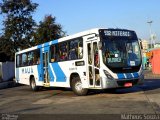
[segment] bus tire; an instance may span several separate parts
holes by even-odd
[[[74,77],[71,82],[72,87],[71,85],[73,91],[76,95],[81,96],[87,95],[88,91],[88,89],[84,88],[82,88],[82,83],[79,77]]]
[[[33,76],[30,81],[30,86],[33,91],[38,91],[39,89],[38,85],[37,87],[36,85],[35,78]]]

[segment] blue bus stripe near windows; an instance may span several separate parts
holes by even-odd
[[[125,78],[124,74],[117,74],[119,80],[120,79],[125,79]]]
[[[58,43],[58,40],[54,40],[53,39],[52,44],[54,44]]]
[[[38,45],[37,48],[37,49],[42,47],[42,45]]]
[[[137,72],[133,73],[134,77],[134,78],[138,78],[139,76],[139,75]]]

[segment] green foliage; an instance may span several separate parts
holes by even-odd
[[[39,23],[38,27],[34,36],[35,39],[34,42],[35,45],[44,43],[45,42],[46,42],[60,38],[65,36],[65,32],[63,30],[62,32],[62,27],[61,25],[56,23],[55,20],[56,22],[56,18],[51,16],[52,15],[47,15],[49,16],[45,16],[44,20]]]
[[[10,57],[6,55],[8,54],[5,53],[6,49],[8,49],[8,45],[6,45],[4,41],[5,41],[4,38],[4,36],[0,36],[0,62],[4,62],[10,59]],[[5,46],[7,47],[4,47]]]
[[[33,39],[34,30],[34,26],[36,25],[35,21],[32,18],[32,14],[35,10],[39,4],[33,3],[29,0],[2,0],[2,2],[0,5],[1,14],[4,15],[4,19],[5,18],[3,22],[4,27],[3,31],[4,35],[1,37],[0,41],[1,53],[5,53],[8,56],[10,56],[10,60],[13,60],[14,58],[14,53],[20,49],[24,49],[30,46],[30,44]]]
[[[57,39],[64,36],[66,32],[62,31],[62,27],[61,25],[56,23],[56,18],[51,16],[52,15],[45,16],[44,20],[40,21],[39,25],[36,25],[35,21],[33,20],[32,15],[35,11],[38,5],[39,4],[34,3],[33,4],[31,0],[2,0],[2,2],[0,2],[0,14],[4,16],[3,24],[4,28],[2,29],[3,31],[2,35],[0,37],[0,58],[5,57],[3,60],[14,60],[14,54],[19,50],[20,50],[33,46],[47,42],[51,40]],[[1,58],[0,61],[2,60]]]

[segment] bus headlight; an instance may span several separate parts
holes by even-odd
[[[114,78],[109,74],[111,73],[108,73],[105,69],[104,72],[108,79],[109,79],[113,80]]]

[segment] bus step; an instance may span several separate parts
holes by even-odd
[[[43,86],[46,87],[50,87],[50,83],[43,83]]]

